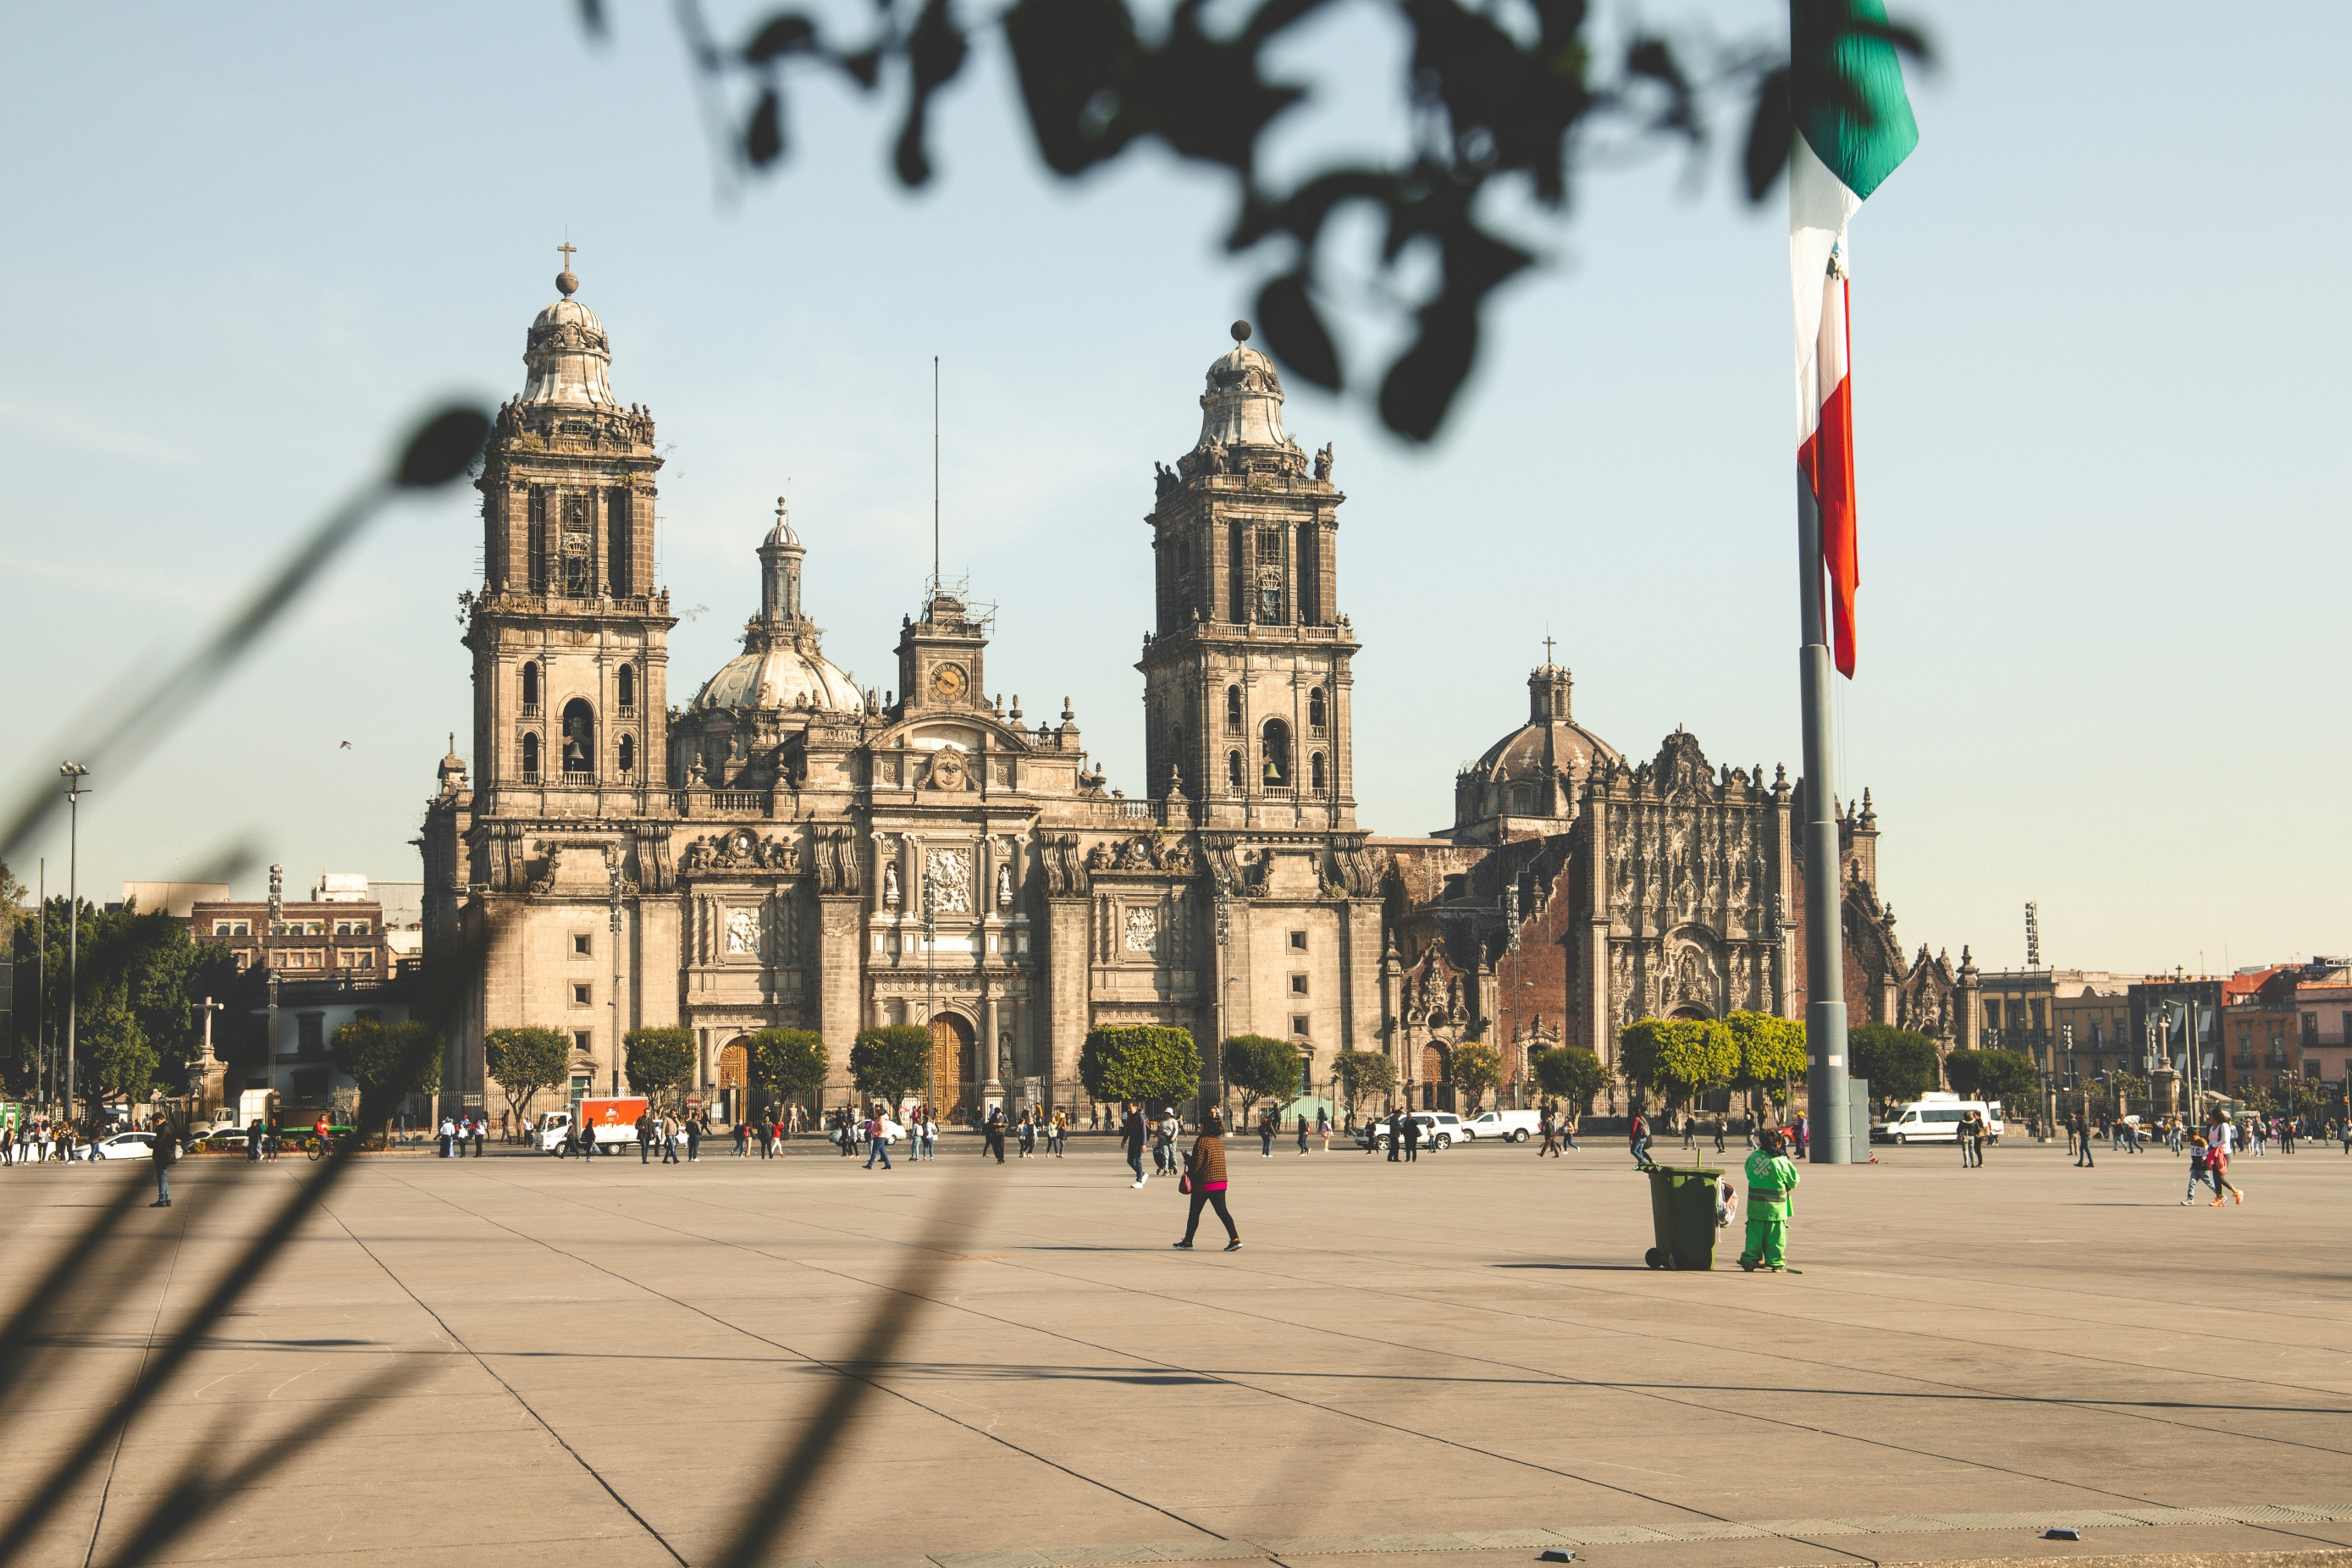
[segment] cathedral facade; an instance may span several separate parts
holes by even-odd
[[[1457,775],[1454,826],[1426,838],[1377,840],[1390,868],[1381,975],[1381,1027],[1412,1099],[1425,1106],[1453,1106],[1452,1054],[1473,1042],[1498,1051],[1505,1085],[1526,1085],[1532,1053],[1566,1043],[1613,1063],[1619,1032],[1640,1017],[1717,1018],[1743,1009],[1802,1019],[1806,1005],[1801,783],[1791,785],[1784,770],[1711,764],[1696,736],[1677,728],[1648,760],[1633,761],[1572,720],[1570,673],[1548,660],[1528,677],[1528,719]],[[1907,963],[1894,937],[1895,913],[1879,895],[1877,817],[1866,793],[1839,823],[1845,994],[1849,1020],[1921,1029],[1945,1048],[1978,1038],[1977,972],[1965,949],[1958,966],[1922,949]]]
[[[694,1091],[709,1104],[745,1089],[746,1037],[774,1025],[820,1030],[834,1064],[826,1101],[845,1099],[850,1041],[867,1025],[921,1024],[934,1037],[932,1100],[965,1113],[1009,1100],[1066,1105],[1077,1099],[1079,1047],[1098,1024],[1180,1025],[1204,1042],[1247,1031],[1294,1038],[1314,1079],[1340,1049],[1378,1049],[1381,872],[1355,821],[1350,728],[1352,630],[1338,607],[1338,507],[1329,448],[1311,458],[1282,428],[1280,379],[1242,330],[1208,372],[1195,444],[1159,476],[1151,528],[1157,599],[1142,660],[1150,788],[1129,799],[1090,763],[1070,708],[1034,723],[990,692],[991,624],[958,584],[932,582],[898,632],[898,687],[862,693],[824,655],[806,547],[782,504],[757,549],[759,603],[736,656],[677,707],[667,701],[667,594],[653,578],[658,452],[651,414],[613,394],[611,342],[568,270],[527,334],[525,388],[500,410],[480,476],[486,572],[466,602],[474,687],[473,763],[446,756],[424,826],[427,951],[460,976],[444,1090],[486,1094],[483,1034],[506,1026],[558,1026],[573,1040],[572,1092],[618,1091],[627,1030],[682,1025],[697,1042]]]
[[[757,602],[738,654],[673,706],[667,675],[668,595],[654,576],[659,449],[652,414],[614,394],[611,340],[568,270],[527,333],[524,389],[500,410],[480,473],[485,578],[465,596],[473,685],[472,760],[445,756],[424,830],[426,955],[457,981],[444,1089],[487,1096],[483,1035],[504,1026],[556,1026],[573,1041],[572,1092],[618,1092],[630,1028],[683,1026],[695,1042],[694,1095],[730,1110],[743,1103],[749,1035],[777,1025],[819,1030],[834,1064],[824,1102],[846,1100],[849,1045],[869,1025],[922,1025],[935,1041],[929,1099],[950,1111],[1077,1101],[1080,1047],[1097,1025],[1177,1025],[1204,1043],[1248,1032],[1295,1042],[1306,1086],[1328,1087],[1339,1051],[1386,1051],[1416,1104],[1453,1106],[1452,1053],[1468,1042],[1497,1049],[1507,1094],[1523,1093],[1534,1049],[1574,1043],[1613,1063],[1618,1031],[1638,1017],[1804,1013],[1801,790],[1778,768],[1717,766],[1679,729],[1648,760],[1631,759],[1574,721],[1570,673],[1548,659],[1528,679],[1528,718],[1456,778],[1454,824],[1429,837],[1378,838],[1357,825],[1352,744],[1354,630],[1342,611],[1332,448],[1310,456],[1283,427],[1281,381],[1242,327],[1207,372],[1194,444],[1158,475],[1149,525],[1155,585],[1141,659],[1146,786],[1130,798],[1089,761],[1069,705],[1032,723],[989,674],[993,624],[960,584],[931,581],[898,630],[896,687],[862,692],[825,655],[809,549],[780,500],[756,547]],[[1877,820],[1867,797],[1840,825],[1849,1016],[1921,1027],[1948,1043],[1977,1038],[1974,965],[1901,952],[1877,885]]]

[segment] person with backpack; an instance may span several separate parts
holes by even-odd
[[[1649,1155],[1650,1128],[1647,1120],[1637,1110],[1633,1114],[1628,1128],[1629,1148],[1636,1170],[1648,1169],[1653,1163]]]
[[[2233,1196],[2241,1207],[2243,1202],[2243,1193],[2228,1181],[2227,1173],[2230,1158],[2228,1152],[2218,1143],[2207,1151],[2207,1170],[2215,1195],[2209,1206],[2222,1206],[2227,1199]]]
[[[1132,1101],[1122,1102],[1122,1136],[1126,1159],[1135,1178],[1130,1186],[1135,1189],[1144,1188],[1148,1177],[1142,1167],[1142,1157],[1146,1134],[1145,1120],[1139,1107]]]
[[[2180,1206],[2189,1206],[2194,1202],[2200,1187],[2206,1184],[2208,1177],[2208,1146],[2202,1135],[2191,1134],[2187,1142],[2190,1161],[2188,1186]]]

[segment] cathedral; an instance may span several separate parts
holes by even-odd
[[[1159,477],[1151,524],[1157,600],[1142,660],[1150,787],[1134,799],[1108,787],[1068,706],[1033,723],[990,692],[991,626],[957,584],[934,581],[898,632],[896,689],[861,692],[824,653],[810,552],[781,503],[757,549],[759,604],[737,656],[672,707],[665,643],[675,618],[652,571],[659,458],[652,415],[613,392],[611,340],[568,269],[527,334],[524,390],[500,409],[480,475],[486,575],[466,602],[474,688],[473,763],[446,756],[423,832],[428,953],[468,954],[444,1089],[484,1093],[483,1032],[517,1024],[559,1026],[574,1041],[573,1092],[618,1090],[628,1029],[683,1025],[697,1042],[696,1094],[715,1105],[745,1089],[746,1036],[774,1025],[820,1030],[843,1099],[851,1039],[868,1025],[926,1025],[934,1037],[932,1100],[951,1110],[1076,1100],[1078,1052],[1090,1027],[1134,1022],[1183,1026],[1203,1041],[1251,1031],[1296,1039],[1310,1081],[1343,1049],[1379,1049],[1381,875],[1355,821],[1350,741],[1352,628],[1338,608],[1338,491],[1328,448],[1312,458],[1283,429],[1279,377],[1243,329],[1207,372],[1197,441]]]
[[[1572,721],[1570,674],[1548,660],[1529,679],[1529,718],[1456,780],[1454,826],[1427,838],[1377,838],[1356,823],[1352,742],[1354,630],[1341,610],[1333,449],[1310,454],[1284,429],[1280,378],[1242,323],[1205,374],[1196,441],[1158,475],[1150,523],[1155,585],[1141,660],[1146,788],[1129,798],[1088,758],[1069,704],[1032,724],[988,676],[992,624],[960,584],[933,580],[898,631],[896,687],[862,692],[823,651],[821,573],[781,500],[756,546],[758,598],[739,653],[674,706],[666,665],[670,603],[654,571],[660,449],[651,412],[614,393],[611,341],[568,268],[527,333],[524,389],[500,409],[481,466],[484,579],[464,597],[473,685],[472,762],[448,754],[425,816],[425,948],[460,973],[444,1092],[486,1097],[483,1033],[521,1024],[560,1028],[574,1044],[571,1092],[618,1092],[630,1028],[683,1026],[697,1045],[692,1096],[726,1114],[745,1104],[747,1037],[778,1025],[819,1030],[833,1062],[825,1103],[845,1100],[850,1041],[869,1025],[926,1026],[934,1040],[929,1099],[950,1112],[1079,1103],[1078,1053],[1097,1026],[1177,1025],[1204,1042],[1249,1032],[1296,1043],[1305,1088],[1327,1089],[1339,1051],[1385,1051],[1416,1103],[1452,1106],[1451,1051],[1466,1041],[1496,1045],[1516,1093],[1531,1049],[1568,1041],[1612,1060],[1616,1029],[1644,1012],[1713,1016],[1741,1006],[1802,1016],[1801,868],[1794,857],[1797,785],[1709,763],[1680,731],[1638,765]],[[1973,994],[1973,966],[1901,955],[1876,889],[1875,818],[1866,801],[1843,826],[1852,1017],[1936,1023],[1952,1039]]]

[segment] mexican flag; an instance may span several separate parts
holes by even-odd
[[[1795,126],[1790,174],[1790,263],[1796,331],[1800,470],[1818,505],[1834,659],[1840,672],[1851,679],[1855,662],[1854,595],[1858,583],[1849,313],[1850,221],[1864,202],[1916,146],[1918,136],[1895,48],[1880,31],[1887,22],[1881,0],[1791,0],[1791,106]]]

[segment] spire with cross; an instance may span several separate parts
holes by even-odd
[[[556,285],[562,294],[568,298],[577,290],[579,280],[572,269],[570,264],[572,256],[576,254],[576,249],[567,240],[557,247],[564,258],[562,269],[556,279]]]
[[[1546,650],[1545,665],[1549,668],[1554,662],[1554,638],[1548,635],[1543,640],[1543,645]]]

